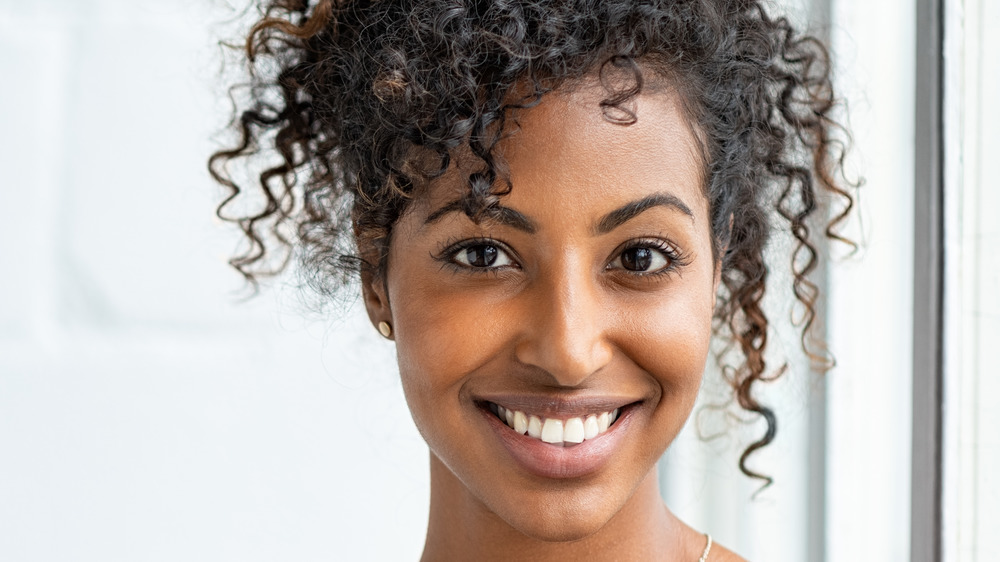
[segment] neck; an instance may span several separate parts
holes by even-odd
[[[655,467],[643,480],[621,510],[596,532],[589,536],[570,542],[550,542],[531,537],[511,526],[471,494],[446,466],[431,454],[431,498],[428,529],[422,562],[432,562],[443,560],[495,560],[528,559],[541,561],[577,559],[688,560],[690,530],[667,509],[660,496]]]

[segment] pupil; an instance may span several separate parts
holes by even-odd
[[[647,248],[634,248],[626,251],[622,255],[622,264],[625,269],[636,271],[644,271],[648,269],[652,260],[652,251]]]
[[[487,267],[493,264],[497,258],[497,248],[493,246],[484,245],[482,246],[475,246],[467,249],[467,259],[470,264],[477,267]]]

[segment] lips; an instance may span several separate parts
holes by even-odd
[[[545,478],[579,478],[597,471],[613,462],[616,453],[623,447],[637,404],[619,400],[595,400],[572,402],[515,398],[481,401],[478,406],[491,431],[521,468],[535,476]]]

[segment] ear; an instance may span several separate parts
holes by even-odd
[[[392,325],[392,316],[387,294],[384,278],[376,273],[373,266],[364,265],[361,272],[361,286],[363,299],[368,316],[372,324],[377,330],[380,322],[386,322]],[[390,335],[389,339],[393,339]]]
[[[380,253],[368,237],[364,236],[355,220],[353,227],[355,240],[358,246],[362,297],[369,319],[377,331],[380,322],[386,322],[392,325],[392,319],[385,279],[379,272],[379,257]]]
[[[378,252],[371,248],[370,251],[362,251],[361,272],[361,297],[365,303],[365,309],[372,324],[377,330],[379,322],[387,322],[392,325],[392,312],[389,306],[389,297],[385,282],[385,277],[378,272]]]

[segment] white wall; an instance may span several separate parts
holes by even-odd
[[[914,164],[915,2],[908,0],[837,0],[834,4],[833,46],[838,58],[838,81],[848,102],[855,143],[850,166],[867,181],[859,191],[860,219],[852,222],[850,234],[865,243],[861,253],[831,269],[829,334],[839,366],[828,374],[827,479],[827,560],[909,560],[912,341]]]
[[[1000,153],[1000,106],[1000,36],[994,31],[1000,27],[1000,4],[990,0],[949,0],[945,2],[946,29],[945,34],[945,152],[946,230],[945,327],[944,536],[944,561],[990,561],[1000,559],[1000,534],[996,533],[1000,519],[1000,403],[1000,369],[996,365],[996,348],[1000,340],[1000,225],[995,216],[1000,206],[1000,195],[991,165],[995,154]]]
[[[250,303],[237,303],[241,282],[224,262],[238,239],[212,217],[220,192],[205,173],[205,159],[215,145],[208,140],[227,115],[217,78],[216,22],[230,16],[222,2],[131,0],[0,0],[0,309],[0,561],[263,560],[405,560],[419,556],[426,520],[426,449],[410,421],[396,377],[392,350],[357,313],[341,324],[301,319],[293,290],[269,291]]]

